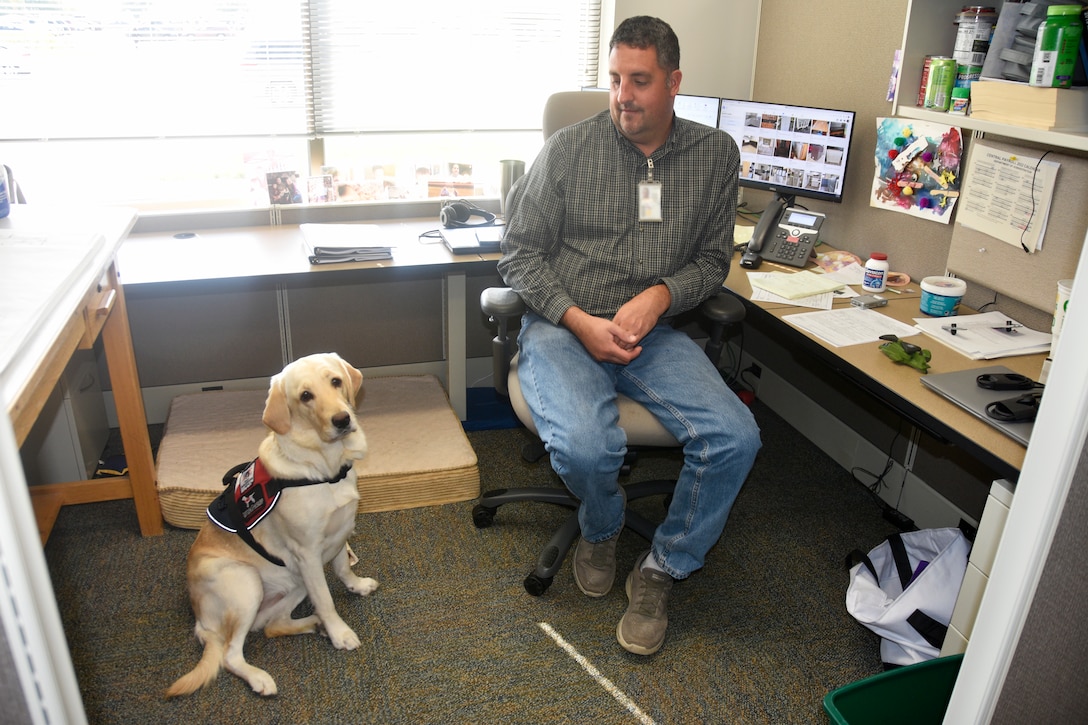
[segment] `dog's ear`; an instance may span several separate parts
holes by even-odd
[[[262,419],[264,424],[277,434],[286,434],[290,429],[291,425],[290,421],[291,417],[284,388],[284,383],[280,375],[274,375],[272,379]]]
[[[362,383],[363,377],[360,371],[341,358],[340,362],[344,370],[346,381],[349,387],[348,394],[348,399],[355,402],[356,407],[362,403],[363,395],[363,390]]]

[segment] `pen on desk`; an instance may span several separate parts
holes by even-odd
[[[1016,332],[1017,328],[1023,327],[1023,323],[1018,323],[1008,320],[1002,325],[989,325],[990,329],[1012,333]],[[954,336],[959,332],[970,330],[972,328],[955,322],[948,325],[942,325],[941,329],[948,332]]]

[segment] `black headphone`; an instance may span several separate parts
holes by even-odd
[[[497,216],[464,200],[456,200],[440,208],[440,221],[444,228],[461,228],[493,225]],[[473,216],[483,217],[484,221],[475,223],[469,223],[469,218]]]

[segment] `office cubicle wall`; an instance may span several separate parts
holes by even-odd
[[[637,15],[657,16],[669,23],[680,40],[682,80],[681,91],[686,94],[748,99],[751,95],[754,77],[756,45],[760,24],[761,0],[687,0],[675,3],[662,3],[657,0],[615,0],[615,20],[602,42],[602,65],[607,66],[607,41],[612,29],[625,18]],[[607,81],[606,73],[601,80],[602,87]]]
[[[1045,214],[1045,233],[1041,249],[1032,254],[958,222],[954,224],[947,264],[950,271],[972,283],[981,285],[1002,295],[1017,300],[1040,310],[1045,318],[1053,314],[1058,280],[1074,278],[1084,239],[1084,231],[1088,224],[1088,206],[1083,201],[1084,191],[1088,186],[1088,155],[1028,147],[1023,144],[988,138],[975,140],[970,155],[979,155],[990,149],[1005,154],[1059,164],[1054,192],[1055,203],[1048,209],[1037,209],[1037,224]]]

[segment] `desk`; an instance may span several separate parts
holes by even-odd
[[[131,234],[119,253],[119,259],[125,271],[127,284],[133,287],[159,284],[264,279],[278,285],[286,285],[306,278],[327,279],[349,275],[351,279],[381,281],[395,279],[402,273],[431,271],[442,277],[444,302],[443,317],[445,370],[447,390],[452,406],[462,420],[466,417],[467,400],[466,361],[466,279],[469,271],[495,268],[480,255],[452,255],[438,239],[420,243],[419,234],[437,228],[436,219],[430,218],[377,224],[393,248],[393,259],[353,263],[311,265],[304,252],[303,239],[297,225],[200,230],[193,237],[178,239],[171,233]],[[410,335],[412,330],[400,329],[391,334]],[[387,315],[393,310],[377,308],[376,314]],[[285,343],[283,355],[292,356],[290,346]],[[344,314],[337,310],[329,310],[330,317]],[[367,344],[382,345],[385,340],[372,340]]]
[[[164,533],[155,480],[155,470],[129,327],[124,291],[115,257],[137,216],[131,209],[51,209],[46,206],[14,205],[9,217],[0,221],[0,232],[6,236],[6,244],[0,239],[0,252],[8,280],[0,294],[0,308],[5,322],[0,327],[0,394],[13,424],[17,444],[21,446],[75,349],[88,349],[101,337],[115,399],[129,476],[34,486],[30,492],[41,537],[45,542],[62,505],[130,498],[134,499],[141,533],[146,536]]]
[[[1001,475],[1015,481],[1023,464],[1026,448],[986,423],[921,385],[919,372],[908,366],[894,364],[880,351],[877,343],[834,347],[783,320],[785,316],[812,310],[782,303],[758,303],[750,300],[751,290],[746,272],[734,261],[725,284],[727,289],[742,299],[749,311],[746,322],[764,328],[768,333],[793,345],[802,345],[805,351],[940,441],[956,445]],[[930,373],[959,371],[1000,364],[1034,379],[1038,377],[1046,354],[1007,357],[999,360],[972,360],[930,337],[920,333],[910,341],[933,351]],[[914,292],[884,294],[890,302],[878,311],[902,322],[913,325],[912,318],[923,316],[919,309],[920,295],[918,283],[913,282],[907,287]],[[795,271],[766,264],[759,271]],[[835,308],[850,306],[849,298],[833,302]]]

